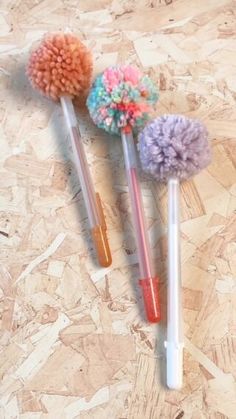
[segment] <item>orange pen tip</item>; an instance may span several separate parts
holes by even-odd
[[[100,225],[96,226],[92,229],[92,235],[96,250],[98,259],[99,262],[102,267],[107,267],[111,265],[112,261],[112,259],[109,245],[106,233],[106,230]]]
[[[160,303],[159,298],[158,283],[158,279],[157,277],[151,278],[146,278],[139,281],[139,283],[142,288],[142,290],[147,320],[152,323],[157,323],[161,320]]]
[[[96,197],[98,208],[99,214],[100,224],[96,226],[92,229],[92,234],[94,242],[96,249],[98,260],[101,266],[103,267],[107,267],[111,265],[112,261],[112,259],[110,249],[106,232],[107,230],[106,222],[103,210],[102,204],[99,193],[96,193]]]

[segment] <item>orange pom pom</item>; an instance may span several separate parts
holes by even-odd
[[[92,72],[92,57],[90,52],[82,42],[76,36],[69,34],[52,34],[45,37],[37,49],[33,51],[30,57],[27,69],[27,73],[31,82],[32,86],[48,97],[57,100],[63,95],[69,95],[74,97],[80,94],[84,94],[89,87],[91,82]]]

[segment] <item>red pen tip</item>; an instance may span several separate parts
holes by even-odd
[[[146,278],[139,281],[139,283],[142,288],[144,302],[147,319],[150,322],[154,323],[158,323],[161,319],[160,305],[158,287],[158,278],[156,277],[153,278],[149,277],[151,278]]]

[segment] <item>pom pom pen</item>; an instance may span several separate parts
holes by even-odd
[[[95,193],[79,130],[77,126],[77,122],[72,101],[74,97],[85,93],[88,89],[91,81],[92,71],[92,61],[91,54],[79,39],[73,35],[60,33],[46,36],[36,50],[31,53],[27,69],[27,73],[33,87],[37,89],[46,96],[56,101],[60,100],[65,118],[69,131],[74,156],[74,160],[80,181],[82,191],[86,207],[92,235],[97,254],[98,260],[101,266],[106,267],[111,264],[111,256],[106,231],[106,225],[99,193]]]
[[[104,72],[97,77],[88,96],[87,103],[90,114],[93,120],[98,127],[105,129],[108,133],[121,135],[127,176],[131,202],[132,216],[135,231],[140,273],[140,284],[142,288],[143,295],[147,319],[151,322],[158,322],[160,319],[160,312],[158,290],[158,281],[154,274],[151,261],[151,257],[144,217],[143,207],[140,188],[138,180],[136,155],[136,151],[133,138],[132,130],[143,126],[148,118],[151,107],[157,100],[157,93],[151,81],[148,76],[143,76],[137,69],[129,65],[125,66],[116,66],[107,68]]]
[[[180,258],[180,222],[179,199],[179,181],[187,179],[197,173],[209,164],[211,159],[211,155],[207,137],[207,130],[200,121],[192,119],[179,115],[165,115],[154,120],[147,125],[141,133],[139,137],[139,147],[141,163],[144,171],[152,175],[156,180],[168,182],[168,292],[167,303],[168,307],[167,312],[167,340],[165,344],[167,353],[167,386],[172,389],[177,389],[181,388],[183,379],[183,339],[181,305],[181,281]]]

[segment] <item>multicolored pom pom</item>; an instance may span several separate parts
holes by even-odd
[[[131,127],[136,131],[143,127],[144,123],[149,119],[149,115],[152,110],[152,106],[156,103],[158,96],[157,90],[152,81],[147,75],[143,75],[137,68],[129,65],[109,67],[101,74],[97,76],[90,91],[87,101],[87,105],[92,119],[97,126],[112,134],[120,134],[121,127]]]

